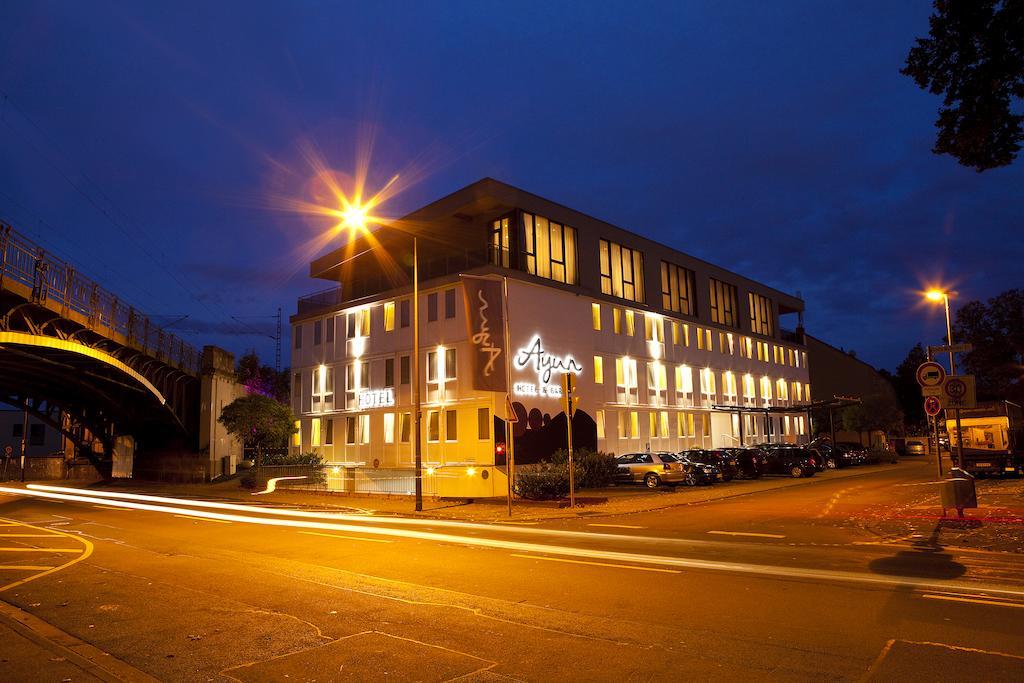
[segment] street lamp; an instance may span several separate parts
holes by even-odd
[[[951,296],[956,296],[956,292],[934,288],[925,292],[925,298],[929,301],[935,303],[944,303],[947,333],[947,338],[950,372],[950,376],[955,376],[956,372],[951,325],[950,305],[949,300]],[[958,457],[959,465],[962,466],[963,462],[962,434],[960,432],[960,412],[958,408],[954,410],[957,428],[957,435]]]

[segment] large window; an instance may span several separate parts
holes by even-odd
[[[712,322],[732,327],[738,327],[737,308],[737,291],[735,286],[710,277],[710,302]]]
[[[602,293],[637,302],[644,302],[643,273],[643,256],[641,252],[604,240],[600,240],[600,260]]]
[[[694,295],[695,289],[695,273],[691,270],[667,262],[661,261],[661,275],[663,302],[664,308],[681,314],[691,316],[695,315]]]
[[[510,266],[510,219],[507,217],[492,221],[490,232],[490,248],[489,259],[491,263],[507,268]]]
[[[524,213],[523,218],[524,235],[523,250],[527,272],[545,278],[569,284],[577,284],[576,237],[576,229],[549,220],[545,217]]]
[[[749,302],[751,329],[753,333],[768,336],[773,335],[772,314],[772,304],[771,299],[751,292],[748,297]]]

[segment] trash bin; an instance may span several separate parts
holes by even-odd
[[[948,509],[956,509],[959,517],[963,517],[963,509],[968,508],[977,508],[977,501],[975,479],[971,474],[959,468],[953,468],[950,472],[951,478],[942,482],[941,489],[941,501],[944,517]]]

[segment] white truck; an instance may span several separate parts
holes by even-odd
[[[960,419],[963,442],[963,459],[962,468],[969,473],[978,475],[1024,476],[1024,413],[1021,406],[1008,401],[982,402],[975,408],[961,410]],[[958,440],[956,421],[951,414],[947,414],[946,429],[949,435],[951,452],[954,458],[957,454]]]

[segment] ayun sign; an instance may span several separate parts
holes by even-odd
[[[528,344],[517,351],[513,359],[513,368],[518,371],[532,371],[536,373],[537,382],[515,382],[513,389],[516,395],[560,398],[562,392],[559,380],[561,375],[567,373],[578,375],[582,373],[583,368],[572,355],[558,356],[547,352],[539,335],[535,335]]]

